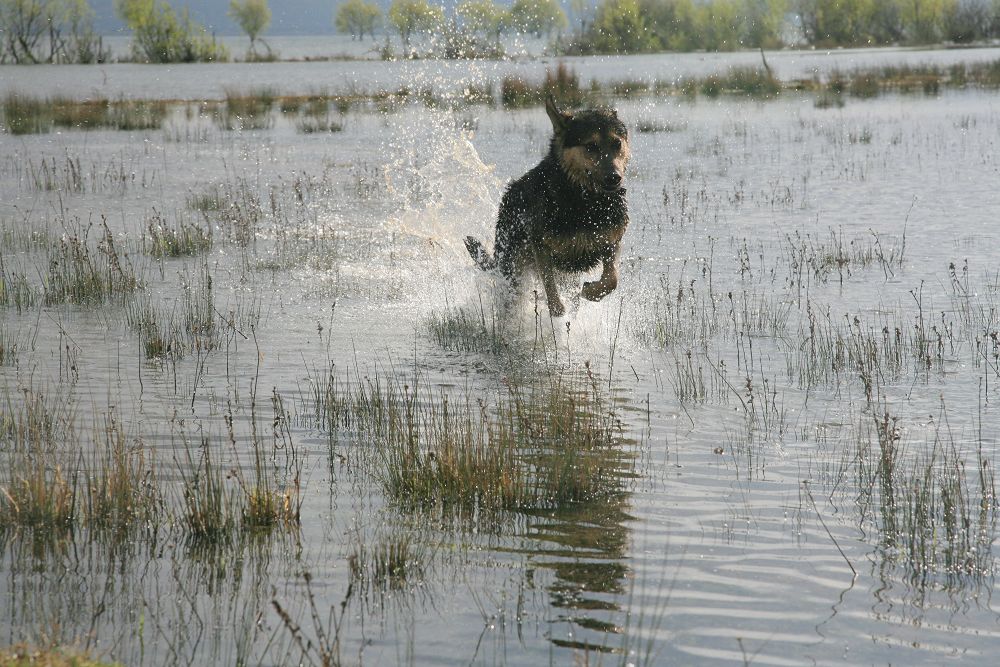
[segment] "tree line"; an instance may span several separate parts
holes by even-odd
[[[86,63],[104,62],[111,56],[94,28],[95,12],[87,0],[0,0],[0,63]],[[132,32],[132,56],[135,61],[155,63],[216,61],[228,59],[228,52],[205,28],[190,18],[186,9],[179,12],[164,0],[114,0],[114,11]],[[229,15],[244,31],[250,39],[249,57],[255,57],[260,36],[270,23],[271,15],[267,0],[230,0]]]
[[[398,35],[405,55],[413,55],[413,38],[432,36],[440,56],[502,55],[501,38],[505,33],[529,34],[553,40],[554,50],[561,53],[631,53],[704,50],[710,51],[808,45],[820,47],[903,44],[964,43],[1000,38],[1000,0],[598,0],[596,7],[588,0],[567,0],[573,23],[557,0],[514,0],[508,5],[491,0],[460,0],[450,15],[434,0],[393,0],[385,14],[373,0],[344,0],[336,5],[333,22],[337,30],[360,40],[384,28]],[[88,63],[105,61],[109,56],[94,28],[94,12],[87,0],[0,0],[0,63]],[[184,10],[178,12],[165,0],[114,0],[115,11],[132,32],[132,58],[144,62],[190,62],[228,59],[228,51]],[[265,58],[273,56],[262,36],[272,19],[267,0],[230,0],[229,14],[251,39],[247,58]],[[266,54],[259,54],[258,45],[266,47]]]
[[[564,53],[635,53],[665,51],[722,50],[792,46],[868,46],[898,44],[965,43],[1000,38],[1000,0],[599,0],[595,8],[586,0],[569,0],[568,5],[573,17],[572,28],[565,10],[554,0],[514,0],[510,7],[491,0],[463,0],[449,18],[442,7],[426,0],[394,0],[385,16],[379,6],[370,0],[344,0],[336,9],[335,24],[338,31],[360,39],[384,27],[399,35],[403,48],[409,52],[414,34],[437,35],[457,30],[473,37],[489,38],[498,43],[504,32],[556,37],[555,50]]]

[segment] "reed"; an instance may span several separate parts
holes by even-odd
[[[165,513],[163,501],[155,471],[156,466],[141,440],[129,438],[115,412],[109,412],[95,434],[91,468],[83,487],[83,514],[88,525],[101,530],[123,531],[138,527],[156,528]]]
[[[238,524],[239,508],[238,498],[225,482],[225,476],[222,467],[216,458],[219,454],[213,451],[213,445],[207,437],[203,437],[196,453],[192,452],[190,447],[185,448],[186,462],[180,468],[183,485],[181,504],[180,524],[188,541],[195,545],[228,545],[233,543]]]
[[[0,667],[124,667],[118,662],[106,662],[93,657],[87,652],[65,647],[49,647],[45,648],[27,645],[22,643],[5,649],[0,649]]]
[[[43,300],[46,306],[64,303],[82,304],[103,302],[115,298],[121,299],[139,289],[141,283],[129,258],[118,245],[105,219],[100,225],[101,239],[94,249],[89,243],[88,238],[91,226],[74,230],[61,237],[57,245],[51,249],[47,271],[43,278]]]
[[[176,225],[170,225],[159,212],[154,211],[148,222],[142,241],[144,251],[154,257],[160,258],[190,256],[211,250],[213,238],[210,224],[202,226],[180,219]]]
[[[272,109],[278,96],[273,89],[267,88],[245,91],[234,88],[225,88],[225,105],[222,111],[216,117],[217,124],[224,130],[254,130],[272,128],[274,120],[271,114]]]
[[[560,378],[534,381],[527,385],[509,384],[492,405],[468,395],[458,398],[426,389],[419,382],[405,383],[393,378],[377,376],[360,382],[341,381],[331,374],[322,382],[313,384],[317,419],[328,431],[346,428],[361,433],[373,446],[369,461],[388,495],[407,507],[439,507],[458,516],[551,507],[590,501],[620,492],[620,482],[631,466],[629,453],[622,450],[621,425],[614,413],[607,409],[593,379],[585,382]]]
[[[12,135],[19,135],[45,133],[51,131],[53,120],[49,107],[44,100],[22,94],[11,90],[4,96],[2,104],[3,118],[5,130]]]

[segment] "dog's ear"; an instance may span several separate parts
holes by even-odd
[[[572,113],[561,111],[557,106],[553,95],[549,94],[546,98],[545,109],[552,123],[554,131],[560,135],[565,129],[568,123],[573,117]]]

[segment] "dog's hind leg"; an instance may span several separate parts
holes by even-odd
[[[496,260],[489,253],[480,241],[471,236],[467,236],[464,242],[467,249],[470,255],[478,267],[487,271],[494,269],[496,266]]]

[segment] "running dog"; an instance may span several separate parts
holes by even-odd
[[[565,311],[556,283],[556,272],[584,272],[602,266],[600,279],[583,283],[581,295],[588,300],[598,301],[617,288],[620,243],[629,221],[623,179],[630,156],[628,131],[613,109],[589,109],[573,113],[560,110],[551,95],[544,106],[554,128],[549,151],[543,160],[526,174],[509,185],[501,200],[496,227],[495,253],[491,255],[480,241],[470,235],[464,243],[476,264],[484,270],[498,269],[514,288],[527,271],[533,271],[542,279],[550,315],[561,316]]]

